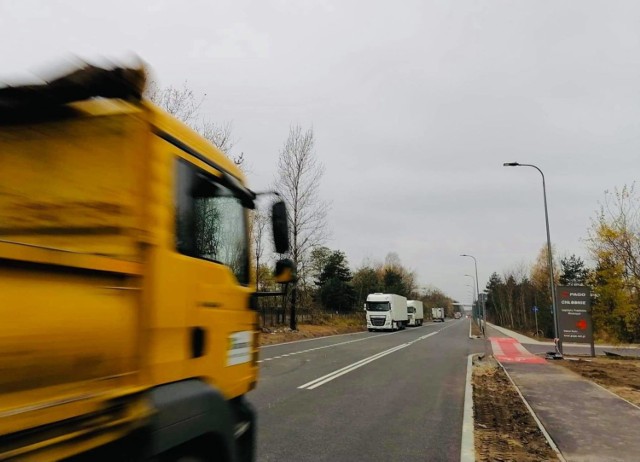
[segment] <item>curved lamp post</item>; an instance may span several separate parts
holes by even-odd
[[[551,243],[547,203],[545,177],[541,169],[534,165],[530,164],[521,164],[517,162],[509,162],[502,165],[506,167],[530,167],[536,169],[542,176],[543,193],[546,229],[548,262],[549,278],[553,312],[554,322],[554,336],[558,343],[558,348],[561,355],[562,353],[562,344],[559,338],[559,329],[558,316],[556,302],[555,290],[553,270],[553,264]]]

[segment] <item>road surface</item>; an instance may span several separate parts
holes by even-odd
[[[469,320],[461,319],[438,323],[431,323],[397,332],[366,332],[265,347],[261,350],[261,366],[259,387],[248,395],[258,412],[258,461],[455,461],[459,461],[467,355],[483,351],[482,341],[468,339]]]

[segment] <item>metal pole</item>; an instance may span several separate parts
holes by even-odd
[[[476,276],[475,280],[476,284],[476,291],[477,293],[476,300],[479,300],[479,289],[478,280],[477,261],[475,257],[471,255],[465,254],[460,255],[464,257],[469,257],[473,259],[474,261],[475,272]],[[481,329],[484,337],[485,334],[484,329],[484,321],[485,321],[484,317],[485,313],[484,312],[484,308],[482,309],[481,320]],[[480,307],[478,303],[478,310],[480,313]]]
[[[296,310],[297,306],[297,284],[295,281],[292,285],[291,298],[291,304],[290,309],[291,307],[290,318],[290,329],[295,332],[297,329]]]
[[[478,318],[479,316],[479,308],[476,295],[472,295],[472,313],[477,312],[478,312]],[[473,282],[472,291],[473,291],[475,287],[477,290],[477,286],[475,278],[473,276],[465,274],[466,275],[463,276],[472,278]]]
[[[547,241],[548,265],[549,271],[550,289],[552,301],[552,305],[554,320],[554,336],[557,341],[557,347],[560,354],[563,354],[563,350],[562,343],[559,337],[559,326],[557,309],[553,269],[553,264],[551,243],[547,201],[545,177],[541,169],[532,164],[522,164],[515,162],[511,163],[506,163],[502,166],[522,166],[535,168],[542,175],[543,193],[546,230]]]
[[[472,302],[470,306],[471,306],[472,310],[472,318],[473,322],[479,323],[479,316],[477,313],[477,305],[475,301],[475,297],[474,292],[476,287],[471,285],[467,284],[465,286],[470,288],[471,290]]]
[[[534,312],[535,317],[536,333],[536,338],[538,335],[539,330],[538,327],[538,318],[537,313],[538,311],[537,306]]]

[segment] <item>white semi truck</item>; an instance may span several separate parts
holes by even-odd
[[[367,327],[369,331],[390,329],[395,331],[400,329],[404,329],[408,322],[407,299],[401,295],[391,294],[375,293],[368,295],[365,306],[366,314]]]
[[[407,300],[408,318],[408,326],[420,326],[423,324],[424,314],[423,303],[418,300]]]
[[[445,322],[445,315],[444,308],[438,307],[434,307],[436,308],[432,308],[432,318],[434,322],[436,321]]]

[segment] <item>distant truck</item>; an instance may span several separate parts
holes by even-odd
[[[462,317],[462,313],[458,312],[454,313],[454,318],[456,319],[460,319]]]
[[[407,300],[408,320],[408,326],[421,326],[423,323],[424,315],[423,302],[416,300]]]
[[[432,308],[432,318],[434,322],[436,321],[445,322],[445,315],[444,308],[438,307],[434,308]]]
[[[365,306],[366,314],[367,327],[369,331],[390,329],[396,331],[404,328],[408,323],[407,299],[401,295],[391,294],[376,293],[368,295]]]

